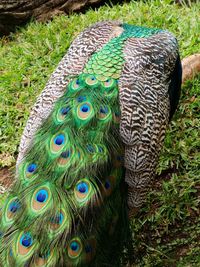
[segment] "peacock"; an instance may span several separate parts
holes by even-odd
[[[118,21],[104,21],[95,24],[85,30],[74,40],[66,54],[51,77],[32,110],[21,139],[16,169],[16,179],[1,210],[0,233],[0,256],[1,266],[7,267],[66,266],[98,266],[122,266],[122,255],[131,242],[129,219],[132,210],[140,208],[145,200],[145,195],[153,179],[166,128],[177,107],[180,94],[181,78],[181,66],[177,42],[174,36],[166,30],[154,29],[126,24]]]

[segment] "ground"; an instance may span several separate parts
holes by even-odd
[[[0,80],[1,84],[0,97],[0,169],[1,182],[5,187],[13,181],[14,166],[17,155],[18,144],[32,105],[43,88],[49,77],[73,40],[79,32],[96,21],[111,19],[121,20],[128,23],[167,29],[174,33],[180,45],[181,58],[196,53],[200,51],[200,37],[199,17],[200,3],[193,4],[189,7],[185,5],[180,6],[166,0],[164,1],[140,1],[127,3],[120,6],[116,5],[112,7],[104,6],[96,10],[89,10],[86,14],[56,17],[47,24],[32,22],[24,28],[19,29],[16,33],[4,38],[0,42]],[[132,221],[132,228],[134,239],[134,266],[200,266],[200,213],[199,209],[200,195],[200,139],[199,135],[200,121],[200,75],[184,84],[179,108],[170,125],[165,140],[165,144],[159,162],[157,178],[148,196],[146,204]]]

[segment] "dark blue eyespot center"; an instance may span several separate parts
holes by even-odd
[[[105,185],[104,185],[106,189],[109,189],[111,185],[110,183],[111,182],[107,180],[105,183]]]
[[[69,106],[61,108],[61,111],[60,111],[62,115],[67,115],[69,112],[71,108]]]
[[[88,145],[86,146],[88,147],[86,147],[88,151],[88,152],[92,153],[96,152],[95,151],[94,147],[90,144]]]
[[[84,111],[84,113],[89,111],[90,109],[89,105],[85,104],[80,107],[82,108],[80,108],[83,113]]]
[[[36,170],[37,166],[36,164],[32,163],[33,164],[29,164],[27,167],[27,172],[32,173]]]
[[[30,233],[25,233],[25,235],[24,233],[20,239],[20,243],[25,247],[30,247],[32,245],[33,241],[32,237]]]
[[[47,190],[43,189],[39,190],[39,191],[36,196],[36,200],[41,203],[46,202],[47,198],[48,198],[48,194]]]
[[[39,253],[38,256],[43,259],[48,259],[48,258],[50,255],[50,251],[47,251],[47,252],[43,254]]]
[[[93,75],[91,78],[92,81],[96,80],[96,79]]]
[[[61,135],[56,136],[54,140],[54,143],[57,145],[62,145],[63,144],[65,140],[65,136],[63,134],[59,134]]]
[[[81,102],[86,101],[86,97],[84,96],[79,96],[77,99],[78,102]]]
[[[63,152],[62,151],[61,156],[63,158],[69,158],[70,156],[70,150],[68,150]]]
[[[9,206],[9,211],[13,213],[15,213],[20,207],[20,206],[19,202],[15,201],[12,201]]]
[[[99,146],[98,145],[98,150],[101,154],[103,152],[103,148]]]
[[[117,157],[118,162],[119,161],[123,161],[123,156],[119,155]]]
[[[100,113],[107,114],[108,112],[108,108],[106,107],[100,107]]]
[[[76,82],[77,85],[81,84],[80,83],[79,79],[77,79]]]
[[[81,193],[83,194],[88,192],[88,185],[84,182],[82,182],[77,185],[77,190]]]
[[[85,246],[85,252],[87,253],[91,253],[92,251],[92,246],[88,244],[88,245]]]
[[[74,241],[70,244],[70,247],[73,252],[74,251],[78,251],[79,250],[79,246],[78,242]]]
[[[64,217],[62,213],[57,214],[55,217],[54,216],[51,220],[51,222],[55,224],[61,224],[63,221]]]

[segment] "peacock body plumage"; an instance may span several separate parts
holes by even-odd
[[[34,107],[23,134],[21,141],[17,167],[16,181],[1,211],[1,239],[0,250],[2,266],[70,266],[120,266],[122,249],[127,247],[129,231],[127,211],[127,195],[129,209],[142,205],[144,193],[154,175],[156,163],[167,124],[176,107],[179,94],[180,77],[176,72],[180,70],[177,43],[174,37],[166,31],[133,26],[116,22],[101,22],[85,30],[72,44],[67,54],[60,63]]]

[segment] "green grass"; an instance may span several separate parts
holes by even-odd
[[[121,6],[117,5],[112,7],[104,6],[96,10],[89,10],[86,14],[56,17],[47,24],[33,22],[9,37],[3,38],[0,43],[0,71],[1,75],[0,80],[0,167],[13,166],[17,155],[17,147],[31,107],[42,90],[49,77],[73,40],[84,28],[100,20],[113,19],[121,20],[128,23],[167,29],[174,33],[179,41],[181,58],[200,51],[200,28],[199,17],[200,3],[193,4],[190,8],[186,6],[178,6],[166,0],[162,1],[131,2]],[[200,214],[199,210],[200,194],[200,157],[199,153],[200,147],[200,139],[198,131],[200,124],[199,116],[200,112],[200,76],[184,84],[179,108],[167,132],[165,143],[159,163],[158,175],[167,169],[166,173],[162,174],[157,178],[152,190],[149,194],[146,204],[132,222],[136,260],[133,266],[200,266]]]

